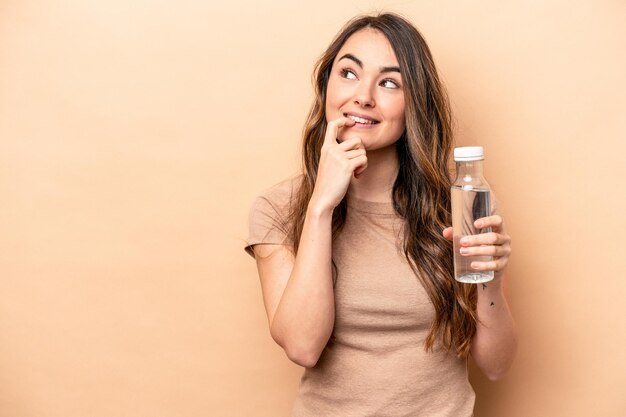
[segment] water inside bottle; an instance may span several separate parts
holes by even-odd
[[[452,213],[452,217],[454,232],[453,241],[454,259],[455,279],[460,282],[477,284],[493,280],[494,275],[494,271],[478,271],[470,267],[471,263],[475,261],[484,262],[493,260],[492,256],[462,256],[459,251],[461,246],[459,241],[464,236],[477,234],[491,232],[491,228],[481,229],[474,228],[474,221],[480,218],[489,216],[491,214],[490,207],[490,193],[488,189],[479,189],[468,186],[464,187],[460,186],[453,186],[451,191]]]

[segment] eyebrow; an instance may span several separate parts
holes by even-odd
[[[352,54],[348,53],[340,57],[339,61],[343,59],[349,59],[353,61],[361,68],[363,68],[363,64],[362,61]],[[391,72],[395,72],[400,73],[400,68],[397,66],[385,66],[380,68],[380,72],[382,73]]]

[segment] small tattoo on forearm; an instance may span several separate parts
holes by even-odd
[[[483,289],[483,290],[487,288],[487,285],[483,283],[482,285]]]
[[[490,306],[494,306],[496,304],[492,301],[490,305]]]

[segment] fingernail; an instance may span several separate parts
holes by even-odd
[[[465,237],[461,239],[460,242],[461,244],[465,244],[469,243],[469,238]]]
[[[483,225],[483,221],[481,220],[477,220],[475,223],[476,227],[482,227]]]
[[[469,249],[467,248],[463,248],[465,247],[461,248],[460,249],[460,253],[463,254],[467,254],[469,253]]]

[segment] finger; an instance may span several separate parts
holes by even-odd
[[[485,262],[481,262],[475,261],[470,264],[471,268],[478,271],[502,271],[506,266],[508,262],[507,258],[500,258],[492,261]]]
[[[465,236],[460,239],[460,244],[467,247],[471,246],[486,245],[501,245],[509,242],[511,238],[507,235],[494,232],[489,232],[476,235]]]
[[[356,150],[351,150],[346,152],[345,154],[348,159],[353,159],[360,156],[366,155],[366,151],[363,149],[354,149]]]
[[[346,140],[342,142],[338,145],[339,149],[346,151],[354,149],[364,149],[361,139],[357,137],[353,138],[351,138]]]
[[[499,230],[503,227],[503,219],[499,214],[490,216],[478,219],[474,223],[476,228],[482,229],[490,227]]]
[[[358,179],[365,170],[368,167],[366,166],[363,167],[358,169],[354,171],[354,177]]]
[[[361,174],[367,167],[367,156],[363,155],[350,160],[350,162],[353,168],[354,175],[357,176]]]
[[[334,120],[328,122],[325,135],[324,145],[329,145],[337,143],[338,130],[343,127],[348,126],[353,126],[356,122],[346,117],[341,117]]]
[[[506,245],[490,245],[482,246],[466,247],[462,247],[458,250],[462,256],[486,256],[503,257],[507,257],[511,254],[511,249],[509,245],[505,244]]]
[[[442,233],[445,239],[446,238],[448,240],[453,240],[453,229],[452,227],[448,227],[444,229]]]

